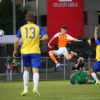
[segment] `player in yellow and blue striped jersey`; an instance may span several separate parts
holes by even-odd
[[[41,26],[34,24],[35,18],[35,16],[33,12],[28,12],[26,15],[25,21],[26,19],[27,24],[24,25],[19,28],[16,38],[14,45],[14,49],[13,56],[14,57],[16,56],[19,43],[20,38],[22,37],[23,41],[23,44],[21,49],[22,59],[23,57],[24,71],[23,77],[24,85],[24,91],[20,94],[24,96],[25,95],[28,93],[28,88],[29,74],[30,66],[32,67],[33,75],[33,79],[34,85],[33,92],[36,96],[40,96],[39,92],[38,91],[39,72],[39,68],[41,67],[41,58],[40,53],[41,55],[40,46],[40,41],[44,41],[48,39],[48,35],[45,32]],[[42,38],[40,40],[40,36],[41,34]]]
[[[90,73],[95,80],[97,82],[94,84],[100,84],[100,82],[97,77],[95,73],[96,72],[98,72],[99,71],[100,73],[100,42],[97,36],[97,32],[99,28],[99,26],[97,27],[95,27],[95,31],[94,35],[96,44],[96,57],[97,63],[93,66],[88,74],[90,75]]]

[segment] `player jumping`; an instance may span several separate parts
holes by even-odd
[[[88,74],[89,75],[93,75],[91,76],[95,79],[96,83],[96,84],[100,84],[100,82],[97,77],[95,73],[95,72],[99,71],[100,73],[100,42],[97,36],[97,32],[99,28],[99,26],[97,27],[95,27],[95,31],[94,35],[96,44],[96,57],[97,63],[93,66]]]
[[[66,45],[69,41],[75,41],[82,42],[82,40],[77,40],[79,39],[74,38],[67,34],[67,27],[66,26],[62,26],[61,28],[61,32],[59,32],[52,37],[49,42],[48,45],[49,48],[53,48],[52,47],[50,44],[57,36],[58,38],[58,45],[59,49],[57,50],[53,50],[49,51],[49,55],[54,62],[55,62],[56,66],[56,67],[60,66],[60,62],[59,64],[58,62],[54,55],[64,55],[67,60],[72,58],[75,54],[76,57],[77,55],[78,54],[72,51],[71,50],[71,54],[69,54],[67,50]]]

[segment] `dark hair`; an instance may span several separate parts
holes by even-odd
[[[34,22],[35,20],[35,14],[33,12],[29,11],[28,11],[26,15],[26,20],[29,21]]]
[[[67,27],[65,26],[60,27],[67,31]]]

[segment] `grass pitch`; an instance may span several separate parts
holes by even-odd
[[[71,85],[69,81],[40,81],[39,84],[39,91],[41,96],[39,97],[34,96],[33,91],[32,93],[33,87],[33,83],[31,80],[29,83],[29,87],[28,91],[29,91],[27,95],[25,96],[21,96],[21,92],[23,91],[23,83],[22,81],[20,82],[0,82],[0,100],[100,100],[100,85],[93,85],[89,84],[79,85]]]

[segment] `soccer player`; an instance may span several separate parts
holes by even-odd
[[[97,62],[91,69],[88,74],[89,75],[93,75],[91,76],[95,79],[96,83],[94,84],[100,84],[100,82],[97,77],[95,73],[95,72],[99,71],[100,73],[100,42],[97,36],[97,32],[99,28],[99,26],[97,27],[95,27],[94,38],[95,36],[96,48],[96,58]]]
[[[61,28],[61,32],[59,32],[52,37],[49,42],[48,45],[49,48],[53,48],[52,47],[50,44],[57,36],[58,38],[58,45],[59,49],[57,50],[53,50],[49,51],[49,55],[54,62],[55,62],[56,66],[56,67],[60,66],[60,62],[59,64],[58,62],[54,55],[64,55],[67,60],[72,58],[74,54],[76,56],[78,55],[74,52],[72,50],[70,55],[67,50],[66,45],[68,42],[69,41],[76,41],[80,42],[83,40],[79,40],[75,38],[74,38],[67,34],[67,27],[66,26],[62,26]]]
[[[39,72],[39,68],[41,67],[41,62],[40,49],[39,44],[40,46],[40,39],[39,35],[41,35],[42,36],[41,41],[44,41],[48,39],[48,35],[45,32],[41,26],[34,24],[35,18],[35,16],[33,12],[27,12],[25,19],[27,23],[28,24],[26,24],[19,28],[16,38],[14,45],[14,49],[13,56],[14,57],[16,56],[18,52],[17,51],[19,43],[20,38],[22,37],[23,41],[23,44],[21,49],[22,59],[23,57],[24,71],[23,77],[24,85],[24,91],[20,94],[23,96],[27,94],[28,92],[28,88],[29,74],[30,66],[32,67],[33,75],[33,81],[34,85],[33,92],[36,96],[40,96],[39,92],[38,91]]]
[[[88,80],[87,75],[88,77],[88,73],[86,72],[76,72],[72,74],[70,79],[70,83],[73,84],[95,84],[95,81],[92,81]]]

